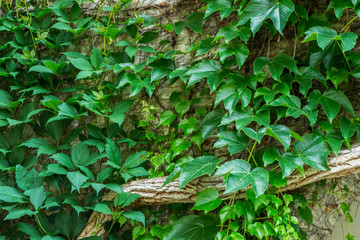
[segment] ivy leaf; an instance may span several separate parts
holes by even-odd
[[[239,70],[241,67],[245,62],[249,54],[249,50],[247,46],[245,44],[241,43],[241,44],[233,46],[234,45],[222,45],[219,49],[220,60],[223,62],[225,61],[227,57],[234,55],[235,55]]]
[[[326,79],[325,78],[316,68],[310,67],[302,67],[299,69],[299,73],[302,75],[296,75],[294,81],[298,82],[300,86],[300,91],[305,97],[312,86],[312,80],[315,79],[319,81],[321,83],[326,87],[327,87]]]
[[[214,156],[202,156],[194,159],[190,162],[183,168],[181,173],[180,176],[180,189],[183,187],[192,180],[205,174],[210,175],[216,167],[221,161],[221,160]]]
[[[194,131],[196,130],[197,121],[196,117],[190,117],[192,118],[182,120],[179,124],[178,127],[178,128],[183,130],[184,132],[184,136],[186,136],[190,134]]]
[[[330,170],[327,163],[327,157],[330,153],[331,151],[328,145],[322,140],[320,136],[314,135],[307,135],[303,137],[303,140],[305,141],[301,141],[297,140],[294,144],[294,151],[297,153],[299,158],[305,163],[311,166],[312,167],[323,171]]]
[[[343,10],[347,8],[352,8],[353,6],[352,2],[353,3],[357,1],[355,0],[331,0],[330,5],[329,3],[328,9],[334,8],[334,12],[337,19],[341,19],[340,18],[343,14]],[[354,6],[356,5],[355,3]]]
[[[268,66],[271,75],[275,80],[280,81],[280,77],[285,67],[296,73],[300,75],[294,59],[290,56],[286,54],[277,54],[271,61],[268,59],[264,57],[260,57],[255,59],[254,66],[254,73],[256,74],[260,72],[263,68],[264,66]]]
[[[309,224],[309,226],[312,224],[313,220],[313,216],[311,211],[309,207],[305,206],[306,207],[300,207],[299,205],[298,210],[299,216]]]
[[[345,33],[341,33],[340,35],[342,42],[341,41],[342,51],[344,52],[348,51],[355,47],[357,41],[358,35],[352,32],[343,32]]]
[[[171,146],[171,150],[175,151],[174,152],[173,157],[174,157],[182,153],[182,152],[190,147],[191,143],[190,141],[185,139],[179,138],[175,139],[174,139]]]
[[[284,153],[281,157],[281,155],[278,149],[274,148],[270,148],[265,151],[265,152],[263,156],[264,164],[266,166],[274,162],[275,160],[278,161],[280,166],[282,170],[282,177],[284,178],[290,175],[296,168],[300,166],[302,169],[303,163],[304,162],[293,153]]]
[[[74,172],[69,172],[67,173],[67,177],[69,180],[78,191],[79,192],[81,187],[89,178],[86,176],[82,174],[78,171]]]
[[[96,68],[94,69],[99,69],[100,66],[102,62],[102,55],[100,51],[95,47],[94,47],[92,51],[92,53],[90,57],[90,58],[92,65]]]
[[[3,219],[5,220],[14,219],[18,219],[26,215],[32,216],[33,215],[37,212],[33,211],[26,206],[21,205],[14,208],[12,208],[8,215]],[[40,235],[36,236],[39,237],[40,240],[42,236],[39,232],[36,232]],[[26,229],[26,230],[22,228],[18,229],[24,232],[28,229]],[[35,228],[32,230],[37,231]],[[5,236],[4,239],[5,240]],[[34,238],[35,240],[35,237]]]
[[[343,136],[346,140],[350,141],[350,139],[354,134],[357,129],[358,129],[359,125],[360,124],[353,120],[349,120],[348,118],[344,118],[340,119],[340,126],[341,132]]]
[[[329,89],[325,91],[323,95],[322,96],[320,92],[321,91],[317,90],[312,91],[308,99],[308,104],[310,112],[311,111],[315,109],[319,103],[321,104],[324,110],[326,115],[328,116],[330,123],[331,123],[337,114],[341,106],[342,106],[347,110],[353,115],[354,115],[354,111],[352,106],[350,102],[343,92],[339,90],[333,89]]]
[[[270,112],[268,111],[264,111],[258,112],[255,114],[250,113],[242,110],[236,109],[231,115],[229,114],[222,118],[222,120],[220,124],[221,126],[226,125],[227,125],[232,122],[235,121],[236,125],[236,129],[239,131],[241,130],[253,121],[255,121],[261,126],[269,126],[270,122]]]
[[[215,148],[223,147],[224,146],[228,146],[228,150],[230,153],[232,155],[236,153],[240,152],[249,146],[249,139],[245,134],[236,132],[234,131],[225,131],[218,133],[217,137],[219,137],[219,139],[214,145]]]
[[[219,194],[217,190],[212,188],[211,188],[203,190],[199,193],[197,193],[198,196],[192,209],[199,210],[204,210],[206,215],[209,211],[211,211],[215,209],[220,205],[222,201],[219,197]]]
[[[328,27],[316,26],[311,28],[305,32],[306,36],[304,40],[301,42],[307,42],[315,40],[317,40],[317,43],[320,48],[324,50],[338,35],[336,31],[335,30]]]
[[[224,105],[225,109],[229,111],[230,114],[232,114],[235,109],[236,106],[240,99],[240,95],[242,91],[238,89],[235,85],[229,84],[227,84],[221,87],[216,95],[214,106],[215,107],[222,101],[224,101]]]
[[[226,221],[230,219],[234,220],[236,217],[237,213],[235,205],[227,205],[223,207],[222,207],[219,213],[219,216],[221,220],[221,224],[222,224]]]
[[[176,222],[173,227],[166,239],[167,240],[184,240],[182,239],[190,240],[204,240],[215,239],[216,235],[219,230],[218,223],[213,216],[207,215],[203,215],[199,216],[195,215],[189,215],[183,217]]]
[[[247,5],[245,9],[241,15],[240,14],[240,19],[239,24],[244,24],[251,18],[250,26],[254,36],[257,31],[258,31],[260,27],[266,19],[270,18],[272,21],[274,26],[281,35],[284,28],[288,19],[293,11],[294,11],[295,7],[291,0],[284,0],[280,1],[274,0],[251,0]]]
[[[87,71],[92,71],[94,70],[90,63],[86,60],[82,58],[71,58],[70,61],[75,67],[76,68],[80,70]]]
[[[36,210],[38,210],[42,205],[46,199],[46,192],[43,186],[41,186],[37,188],[30,189],[24,192],[24,194],[30,197],[30,201]]]
[[[43,139],[37,138],[32,138],[28,140],[19,145],[21,146],[25,146],[29,148],[36,148],[38,149],[37,156],[41,155],[42,154],[50,155],[54,154],[57,150],[57,148],[50,143]]]
[[[196,32],[201,34],[202,33],[202,29],[203,25],[202,22],[204,17],[204,13],[202,12],[196,12],[187,16],[186,21],[185,20],[186,25],[190,27],[190,28]]]
[[[208,113],[204,118],[199,127],[199,129],[203,128],[202,132],[202,136],[203,140],[207,139],[211,134],[214,129],[218,126],[222,119],[224,115],[224,113],[222,109],[215,109],[215,110]]]
[[[169,110],[167,111],[165,111],[160,114],[159,123],[157,127],[162,126],[160,125],[170,126],[173,121],[175,120],[176,116],[176,114]]]
[[[214,1],[210,1],[207,5],[207,9],[205,13],[204,18],[206,18],[216,11],[220,10],[221,12],[225,11],[231,7],[231,0],[212,0]]]
[[[122,78],[119,83],[118,88],[119,88],[125,85],[125,84],[130,83],[131,87],[131,92],[130,97],[133,96],[137,95],[142,89],[143,88],[145,88],[146,91],[150,97],[151,97],[155,88],[155,87],[154,83],[151,83],[150,78],[141,79],[137,74],[131,73],[126,73]]]
[[[265,127],[259,130],[260,133],[265,133],[265,135],[268,135],[273,137],[276,139],[284,146],[285,150],[290,146],[291,140],[291,130],[285,126],[283,125],[270,125],[269,127]]]
[[[235,160],[231,161],[224,164],[219,168],[215,175],[216,176],[222,175],[231,172],[226,179],[226,186],[224,194],[240,190],[251,184],[257,197],[263,194],[267,188],[269,183],[269,174],[265,169],[261,168],[256,168],[251,171],[251,165],[244,160],[240,159]]]
[[[200,81],[201,79],[206,78],[210,87],[211,92],[213,92],[220,84],[223,78],[221,74],[222,71],[220,63],[214,60],[206,60],[199,63],[192,67],[184,74],[190,76],[189,81],[187,87],[189,87],[194,84]]]
[[[142,223],[145,227],[145,216],[142,212],[136,211],[130,211],[126,212],[123,212],[122,215],[129,219],[135,220]]]
[[[24,195],[18,190],[12,187],[8,186],[0,186],[0,200],[4,201],[4,202],[23,203],[27,203],[28,201]]]
[[[119,167],[121,164],[121,152],[119,146],[113,141],[109,139],[106,139],[106,143],[105,147],[107,155],[110,161],[118,165]]]
[[[229,44],[229,42],[238,36],[240,31],[239,30],[236,26],[232,25],[228,25],[220,29],[216,36],[216,40],[220,39],[224,37],[225,39],[225,43],[227,44]],[[220,51],[219,51],[220,53],[222,52]],[[226,45],[228,46],[230,45]]]

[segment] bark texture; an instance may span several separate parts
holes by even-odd
[[[221,177],[212,177],[206,176],[194,180],[179,191],[179,180],[177,179],[164,186],[163,185],[166,177],[155,178],[151,179],[145,179],[128,183],[122,186],[124,191],[142,195],[133,205],[149,205],[179,203],[190,203],[195,201],[198,193],[207,188],[214,188],[218,190],[222,199],[226,198],[233,194],[224,195],[225,186]],[[279,189],[282,191],[288,191],[298,189],[306,185],[314,183],[321,180],[337,178],[355,174],[360,172],[360,146],[356,145],[350,150],[346,150],[340,151],[338,156],[329,158],[329,166],[331,170],[327,171],[320,171],[313,168],[307,168],[305,172],[306,176],[305,178],[297,172],[288,177],[288,183],[286,187]],[[88,222],[86,227],[80,235],[78,239],[95,235],[104,237],[106,233],[101,224],[112,219],[112,217],[97,213],[93,213]],[[109,192],[103,199],[107,201],[113,201],[117,194],[113,192]],[[246,188],[237,192],[236,199],[245,198]]]

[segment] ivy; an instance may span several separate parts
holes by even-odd
[[[300,229],[299,218],[312,225],[311,201],[297,193],[289,195],[280,191],[287,186],[287,178],[296,171],[305,176],[307,168],[329,171],[327,158],[331,153],[338,154],[341,148],[350,146],[360,136],[356,81],[360,74],[359,55],[356,51],[358,37],[353,28],[360,15],[358,0],[331,0],[326,8],[305,1],[283,0],[210,0],[196,1],[183,16],[176,16],[176,20],[146,15],[147,10],[129,0],[124,0],[101,6],[96,3],[96,15],[83,10],[89,2],[59,0],[51,4],[32,1],[0,1],[0,80],[0,207],[4,212],[0,229],[0,239],[73,239],[78,237],[92,211],[112,215],[112,222],[104,227],[107,239],[116,239],[116,230],[122,227],[123,238],[146,239],[306,239],[306,234]],[[132,206],[141,195],[124,192],[122,185],[141,179],[150,179],[165,176],[164,189],[177,180],[181,190],[197,196],[193,205],[173,205],[156,208]],[[224,185],[208,186],[199,193],[198,178],[218,178]],[[352,222],[348,204],[344,201],[338,209]],[[113,202],[103,197],[109,190],[115,194]],[[247,195],[243,200],[237,198],[240,190]],[[162,9],[164,3],[147,7]],[[183,40],[189,38],[189,44],[185,46]],[[344,17],[344,9],[351,18]],[[296,209],[299,219],[292,214]],[[349,231],[347,239],[354,238]],[[90,239],[103,239],[93,235]],[[169,11],[178,6],[169,6]],[[162,218],[171,220],[165,223]]]

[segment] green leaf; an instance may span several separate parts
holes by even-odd
[[[292,57],[286,54],[277,54],[271,61],[264,57],[260,57],[255,59],[254,66],[254,73],[256,74],[260,72],[263,68],[264,66],[268,66],[271,75],[275,80],[280,81],[280,77],[282,74],[285,67],[296,73],[300,75],[298,71],[298,69],[294,60]]]
[[[261,126],[268,126],[270,123],[270,112],[268,111],[264,111],[254,114],[244,111],[237,109],[230,115],[231,114],[229,114],[222,118],[222,120],[220,124],[221,126],[230,124],[231,122],[235,121],[236,125],[236,129],[239,131],[241,130],[248,125],[253,121],[255,121]]]
[[[94,208],[94,211],[104,214],[112,215],[113,213],[109,207],[108,206],[108,205],[100,203],[97,203]]]
[[[353,7],[352,2],[354,3],[357,0],[331,0],[330,5],[329,3],[328,9],[334,8],[334,12],[336,17],[339,19],[343,14],[343,10],[348,8],[352,8]],[[354,5],[355,7],[355,4]]]
[[[201,34],[202,33],[202,29],[203,25],[202,22],[204,17],[204,13],[202,12],[196,12],[187,16],[185,23],[188,26],[193,30],[196,32]]]
[[[27,223],[21,222],[16,224],[19,230],[27,234],[32,238],[37,239],[37,238],[40,239],[42,238],[42,234],[32,225],[31,225]]]
[[[94,67],[95,69],[99,69],[100,66],[102,62],[102,55],[100,51],[95,47],[94,47],[92,51],[92,53],[90,57],[91,63]]]
[[[221,160],[214,156],[201,156],[203,157],[198,157],[193,160],[186,165],[182,170],[182,171],[180,175],[180,189],[183,187],[192,180],[205,174],[210,175],[213,171],[216,168],[217,164],[221,162]]]
[[[339,90],[331,89],[329,89],[325,91],[323,95],[322,96],[319,90],[314,90],[310,95],[308,99],[309,104],[309,108],[311,111],[316,108],[319,103],[321,104],[325,112],[329,119],[330,123],[331,123],[337,114],[339,110],[341,105],[346,109],[352,114],[354,115],[354,111],[352,106],[350,102],[343,92]]]
[[[245,134],[236,132],[234,131],[224,131],[219,133],[215,136],[220,138],[219,139],[214,145],[215,148],[223,147],[224,146],[228,146],[228,150],[230,153],[232,155],[236,153],[240,152],[249,146],[249,139]]]
[[[175,139],[174,139],[171,146],[171,150],[175,151],[174,152],[173,157],[174,157],[182,153],[182,152],[190,147],[191,143],[190,141],[185,139],[179,138]]]
[[[18,190],[12,187],[8,186],[0,186],[0,200],[1,200],[5,202],[24,203],[27,203],[28,201],[24,195]]]
[[[218,176],[230,173],[226,179],[226,186],[224,194],[231,192],[237,191],[244,188],[250,184],[251,184],[254,190],[257,197],[263,194],[267,188],[269,183],[269,174],[265,169],[261,168],[256,168],[251,171],[251,167],[249,163],[241,159],[237,159],[227,162],[220,167],[215,174],[215,176]]]
[[[11,111],[12,109],[12,99],[11,95],[7,92],[3,90],[0,89],[0,107],[6,108],[7,109]]]
[[[268,135],[273,137],[276,139],[284,146],[285,150],[289,148],[291,141],[291,133],[290,129],[283,125],[270,125],[269,127],[265,127],[259,130],[259,133],[265,133],[265,135]]]
[[[328,145],[322,140],[320,136],[314,135],[307,135],[302,137],[304,141],[301,141],[297,140],[294,144],[294,150],[298,155],[299,158],[305,163],[311,166],[312,167],[323,171],[330,170],[327,163],[327,157],[330,153],[331,151]]]
[[[135,220],[142,223],[145,227],[145,216],[142,212],[136,211],[131,211],[127,212],[123,212],[122,215],[129,219]]]
[[[175,109],[178,114],[179,112],[180,118],[185,114],[185,113],[189,111],[191,104],[192,103],[188,100],[184,100],[186,101],[179,101],[174,104]]]
[[[92,71],[94,70],[90,63],[86,60],[82,58],[74,58],[70,59],[70,61],[77,69],[85,71]]]
[[[178,127],[178,128],[183,130],[184,132],[184,136],[186,136],[190,134],[194,131],[196,130],[197,121],[196,117],[190,117],[192,118],[182,120],[179,124]]]
[[[226,221],[230,219],[230,220],[234,220],[236,217],[237,213],[235,205],[227,205],[223,207],[222,207],[219,213],[219,216],[221,220],[221,224],[222,224]]]
[[[74,167],[73,165],[70,157],[64,153],[57,153],[53,155],[50,157],[57,161],[62,165],[68,168],[73,169]]]
[[[54,154],[57,150],[57,148],[50,143],[43,139],[37,138],[32,138],[28,140],[19,145],[21,146],[25,146],[29,148],[36,148],[38,149],[37,156],[41,155],[42,154],[50,155]]]
[[[305,32],[306,36],[304,40],[301,42],[307,42],[315,40],[317,40],[317,43],[319,47],[323,50],[334,40],[341,40],[341,36],[340,39],[339,39],[336,31],[328,27],[316,26],[309,29],[309,30]]]
[[[340,36],[342,41],[341,44],[343,52],[349,51],[350,50],[355,47],[357,41],[358,35],[352,32],[343,32],[345,33],[341,33]]]
[[[359,127],[359,123],[353,120],[349,120],[348,118],[343,118],[341,119],[340,120],[340,127],[342,135],[346,140],[350,141],[350,139],[354,134],[355,132],[358,128]]]
[[[300,207],[299,205],[298,210],[299,216],[309,224],[309,226],[312,224],[313,220],[313,216],[311,211],[309,207],[305,206],[306,207]]]
[[[31,215],[35,215],[33,214],[37,213],[28,208],[30,207],[20,205],[12,209],[11,210],[7,216],[6,216],[4,220],[17,219],[18,219],[26,215],[33,216]],[[28,229],[21,229],[21,231],[25,232]],[[41,236],[39,232],[37,233]],[[35,228],[34,230],[36,230]],[[5,238],[3,239],[5,240]]]
[[[24,194],[30,197],[30,201],[33,206],[34,206],[35,210],[38,210],[43,204],[47,196],[45,190],[43,186],[41,186],[37,188],[30,189],[24,192]]]
[[[240,19],[239,24],[243,24],[251,18],[250,26],[254,36],[257,31],[258,31],[260,27],[263,23],[263,21],[269,18],[272,20],[273,24],[277,31],[281,34],[285,26],[288,19],[295,8],[291,0],[284,0],[280,1],[274,0],[265,0],[267,1],[259,0],[251,0],[247,5],[245,9],[241,15],[240,14]]]
[[[119,167],[121,164],[121,152],[119,146],[113,141],[109,139],[106,139],[106,143],[105,147],[107,155],[110,161],[118,165]]]
[[[86,176],[82,174],[78,171],[74,172],[69,172],[67,173],[67,177],[69,180],[74,186],[78,191],[79,192],[81,187],[89,178]]]
[[[294,81],[298,82],[300,86],[300,92],[306,97],[309,90],[312,86],[312,80],[315,79],[317,80],[325,86],[327,87],[326,79],[325,78],[316,68],[310,67],[302,67],[299,69],[299,73],[302,75],[296,75]]]
[[[223,37],[225,38],[225,43],[228,44],[230,44],[228,43],[239,35],[240,31],[236,26],[232,25],[228,25],[220,29],[216,36],[216,39],[219,39]],[[219,51],[220,53],[222,52],[220,51]]]
[[[214,129],[219,125],[224,115],[224,113],[222,109],[215,109],[215,110],[208,113],[204,118],[199,127],[199,129],[203,128],[202,132],[202,136],[203,140],[207,139],[211,134]]]
[[[36,65],[32,67],[29,70],[29,72],[33,72],[46,73],[52,74],[57,73],[47,67],[42,65]]]
[[[176,116],[176,114],[169,110],[167,111],[165,111],[160,114],[159,123],[157,127],[162,126],[160,125],[170,126],[173,121],[175,120]]]
[[[217,190],[212,188],[211,188],[203,190],[199,193],[197,193],[198,196],[192,209],[199,210],[204,210],[206,215],[209,211],[211,211],[215,209],[220,205],[222,201],[219,197],[219,194]]]
[[[223,12],[224,11],[225,11],[231,7],[231,0],[212,0],[214,1],[210,1],[207,5],[207,9],[206,12],[204,16],[205,19],[213,13],[219,10]]]
[[[220,84],[223,78],[221,75],[221,71],[222,72],[220,63],[214,60],[205,60],[201,62],[192,67],[184,74],[190,76],[189,81],[187,86],[189,87],[194,84],[198,82],[203,78],[207,78],[210,89],[212,93]]]
[[[176,222],[173,227],[169,234],[165,239],[168,240],[184,240],[182,239],[191,240],[205,240],[214,239],[218,231],[219,231],[218,224],[214,217],[206,215],[199,216],[195,215],[189,215],[183,217]]]
[[[123,167],[123,169],[132,168],[134,168],[138,166],[142,163],[148,158],[149,153],[146,151],[141,151],[130,155],[125,161]]]
[[[245,62],[249,54],[249,50],[247,46],[244,44],[239,44],[239,45],[232,46],[234,45],[222,45],[219,49],[218,51],[220,56],[220,60],[223,62],[230,56],[235,55],[239,70],[241,67]]]
[[[127,46],[125,50],[129,57],[132,58],[137,52],[137,47],[135,46]]]

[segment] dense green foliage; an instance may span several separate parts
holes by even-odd
[[[303,173],[306,165],[324,171],[328,170],[327,157],[331,152],[337,154],[343,144],[349,146],[355,132],[360,133],[360,121],[356,112],[358,104],[348,88],[360,74],[360,55],[353,50],[356,45],[357,35],[349,30],[360,12],[359,0],[332,0],[323,12],[313,12],[311,1],[283,0],[204,0],[199,9],[184,17],[183,21],[165,23],[148,15],[142,15],[130,7],[131,0],[121,0],[98,9],[97,15],[89,16],[83,13],[83,1],[59,0],[54,3],[20,0],[13,2],[5,0],[0,3],[0,76],[1,80],[0,101],[0,207],[3,220],[0,224],[1,239],[75,239],[84,227],[92,211],[113,215],[113,221],[106,227],[109,239],[185,239],[189,240],[232,239],[306,239],[306,234],[298,226],[299,221],[290,208],[298,210],[299,216],[311,225],[312,221],[310,206],[316,199],[309,202],[299,194],[286,194],[276,191],[287,184],[286,177],[296,171]],[[220,199],[217,190],[211,188],[200,192],[194,206],[164,206],[158,210],[150,211],[151,206],[136,209],[128,207],[140,196],[123,192],[121,184],[141,178],[168,176],[166,183],[179,178],[181,188],[194,179],[204,175],[224,176],[225,192],[233,195],[228,199]],[[264,45],[270,45],[273,39],[292,41],[293,47],[289,52],[278,52],[273,56],[259,51],[262,43],[254,46],[249,43],[265,35]],[[172,50],[174,36],[181,35],[184,31],[200,35],[186,52]],[[157,90],[171,84],[181,87],[170,95],[171,109],[160,109]],[[220,29],[214,34],[207,34],[203,21],[219,21]],[[119,193],[114,202],[103,201],[102,196],[109,190]],[[247,187],[246,200],[234,200],[235,192]],[[113,230],[128,224],[132,226],[120,236],[116,236]],[[344,201],[340,208],[351,222],[348,205]],[[192,61],[182,66],[174,60],[184,56]],[[342,16],[344,10],[355,17],[350,20]],[[296,55],[297,48],[305,49],[308,53]],[[165,224],[160,220],[165,213],[170,220]],[[301,126],[287,124],[295,119]],[[218,149],[225,153],[218,157]],[[350,232],[346,238],[352,239]]]

